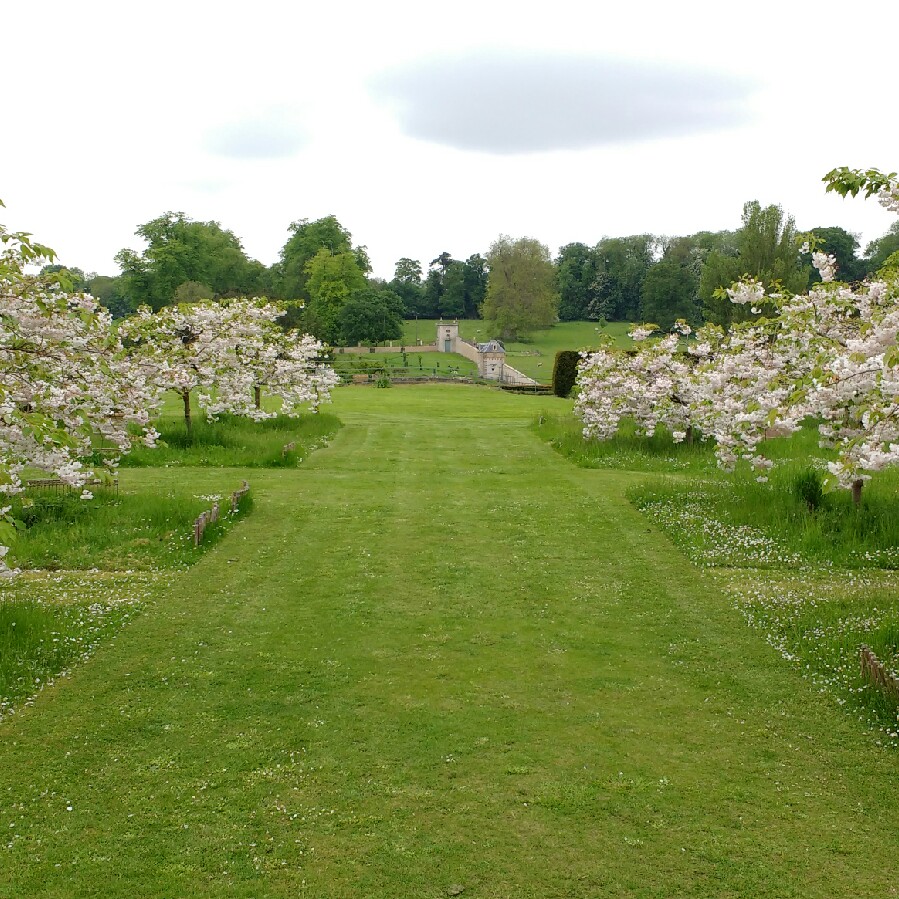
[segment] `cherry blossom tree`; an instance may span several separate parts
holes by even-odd
[[[719,466],[731,472],[741,458],[757,469],[759,480],[765,480],[772,463],[759,450],[759,445],[772,431],[784,435],[799,429],[801,419],[789,401],[797,373],[796,358],[786,350],[780,334],[781,322],[777,317],[736,323],[726,332],[716,326],[706,326],[697,333],[697,341],[689,350],[697,358],[692,414],[697,425],[705,437],[714,441]],[[761,283],[748,278],[725,291],[732,304],[748,305],[754,311],[771,301]]]
[[[331,369],[318,360],[324,347],[317,340],[294,331],[285,332],[277,326],[277,319],[285,313],[281,307],[266,300],[241,298],[222,302],[209,301],[166,307],[155,313],[145,306],[121,325],[122,336],[132,348],[132,357],[152,371],[150,378],[160,391],[175,390],[182,399],[187,430],[192,429],[192,395],[195,391],[198,404],[210,419],[226,412],[259,420],[278,414],[262,409],[261,392],[264,387],[270,395],[281,397],[281,414],[296,415],[304,405],[315,412],[322,401],[327,401],[337,380]]]
[[[759,447],[772,430],[781,435],[795,432],[806,419],[817,420],[822,446],[836,449],[836,457],[827,467],[839,486],[849,489],[858,504],[863,484],[873,473],[899,462],[899,266],[886,266],[876,277],[858,286],[838,282],[835,258],[816,251],[811,254],[822,280],[806,294],[790,294],[748,278],[723,292],[732,303],[748,306],[756,315],[763,309],[773,309],[771,316],[735,325],[727,332],[711,325],[699,330],[688,351],[698,360],[694,367],[676,365],[671,337],[628,356],[607,348],[583,358],[579,378],[580,395],[576,407],[587,437],[607,438],[615,434],[622,416],[631,416],[645,434],[661,423],[679,437],[678,419],[693,425],[714,441],[719,465],[731,471],[740,459],[750,462],[763,481],[771,464]],[[899,186],[895,174],[885,175],[875,170],[837,169],[827,175],[828,188],[844,194],[873,193],[886,208],[899,213]],[[648,335],[639,328],[632,336],[642,340]]]
[[[10,232],[0,226],[0,465],[0,498],[21,492],[25,469],[38,469],[75,488],[83,488],[95,473],[85,462],[98,438],[125,454],[137,438],[151,446],[157,435],[149,424],[150,410],[154,407],[155,391],[138,368],[129,362],[111,322],[110,314],[86,294],[66,294],[51,278],[27,274],[27,265],[54,258],[52,251],[32,241],[28,233]],[[9,576],[12,572],[5,560],[15,533],[9,507],[0,503],[0,575]],[[119,456],[110,456],[105,464],[114,469]],[[128,427],[137,423],[141,436],[136,437]],[[82,498],[91,499],[91,492],[84,488]]]
[[[584,436],[606,440],[615,434],[623,417],[633,420],[639,433],[650,437],[659,426],[667,428],[677,442],[692,439],[694,426],[693,415],[695,388],[692,363],[681,349],[681,338],[691,333],[690,327],[683,321],[678,321],[671,333],[659,339],[650,339],[656,329],[654,325],[634,327],[629,334],[638,346],[634,351],[617,350],[608,343],[595,352],[582,354],[577,385],[578,390],[575,411],[584,422]]]

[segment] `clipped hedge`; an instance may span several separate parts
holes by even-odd
[[[580,358],[580,354],[576,351],[564,350],[556,353],[552,378],[552,386],[554,394],[560,397],[568,397],[573,389],[577,375],[577,369]]]

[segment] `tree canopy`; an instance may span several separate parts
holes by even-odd
[[[793,217],[785,214],[779,205],[762,206],[754,200],[744,204],[741,229],[737,233],[737,255],[715,250],[710,253],[702,272],[700,290],[706,320],[728,327],[734,321],[753,317],[752,307],[735,306],[719,292],[741,278],[750,276],[766,286],[779,285],[784,289],[793,293],[803,292],[808,284],[810,269],[799,261],[799,241]]]
[[[310,277],[308,266],[315,256],[323,250],[334,256],[349,253],[353,254],[357,268],[364,274],[370,272],[371,264],[365,247],[352,247],[352,234],[342,226],[333,214],[314,221],[303,219],[294,222],[289,226],[290,236],[280,252],[280,262],[276,265],[273,279],[276,292],[283,299],[310,300],[311,296],[308,282]]]
[[[889,230],[882,237],[870,242],[866,248],[866,256],[865,265],[868,273],[876,272],[886,263],[887,259],[899,250],[899,221],[893,223]]]
[[[554,268],[548,248],[533,238],[525,237],[515,239],[502,234],[491,246],[486,257],[489,279],[482,311],[483,317],[492,323],[501,339],[506,340],[518,338],[532,331],[551,327],[557,318],[559,297]]]
[[[583,243],[575,242],[561,247],[556,261],[558,282],[560,296],[559,317],[562,321],[589,319],[591,307],[597,299],[599,294],[598,267],[599,263],[595,249]]]
[[[840,227],[813,227],[808,233],[815,241],[817,249],[827,254],[835,256],[838,275],[841,281],[851,282],[863,277],[864,262],[858,258],[859,238]],[[812,269],[810,283],[820,282],[820,275],[816,269]],[[803,262],[811,267],[811,254],[803,254]]]
[[[402,337],[403,300],[390,289],[378,290],[369,287],[354,291],[342,306],[338,314],[338,324],[341,341],[345,346],[360,345],[373,345],[382,341],[398,339]]]
[[[365,275],[359,265],[357,255],[350,250],[334,254],[326,249],[320,249],[306,265],[307,278],[306,285],[310,298],[306,306],[304,319],[308,330],[320,340],[336,346],[340,341],[340,314],[342,308],[353,293],[367,286]]]
[[[123,289],[132,307],[143,304],[157,310],[174,302],[176,289],[185,282],[194,281],[206,285],[218,296],[259,293],[260,284],[265,280],[265,266],[248,258],[239,240],[233,233],[214,221],[204,222],[193,221],[181,212],[169,212],[140,226],[135,233],[147,241],[147,248],[140,254],[128,248],[121,250],[114,259],[122,269]]]
[[[640,317],[643,281],[654,260],[656,239],[651,233],[617,238],[604,238],[596,247],[597,266],[596,293],[589,309],[591,318],[603,318],[634,322]]]
[[[699,282],[696,263],[689,242],[675,241],[669,244],[662,259],[649,269],[642,283],[642,317],[644,321],[656,323],[662,331],[669,331],[679,319],[695,325],[700,318],[697,297]]]

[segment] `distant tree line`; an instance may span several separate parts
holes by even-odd
[[[277,261],[270,267],[248,257],[238,237],[215,221],[196,221],[172,211],[140,226],[136,232],[147,244],[141,253],[125,248],[115,256],[121,275],[86,274],[78,267],[49,266],[70,291],[88,290],[117,317],[128,316],[143,304],[156,310],[174,303],[245,296],[263,296],[288,302],[287,327],[301,327],[330,344],[374,343],[401,337],[403,318],[485,318],[495,326],[496,336],[510,340],[559,320],[642,321],[667,329],[679,318],[695,326],[708,322],[729,326],[736,317],[761,314],[721,299],[718,291],[744,275],[800,293],[819,275],[798,251],[801,240],[792,217],[775,205],[764,207],[754,200],[744,205],[741,227],[733,231],[700,232],[686,236],[635,235],[603,238],[594,246],[578,242],[562,246],[555,258],[536,239],[500,237],[486,252],[460,261],[444,250],[426,265],[407,256],[397,261],[391,281],[373,277],[368,252],[334,216],[292,222]],[[899,222],[884,235],[868,244],[862,256],[858,237],[837,226],[818,227],[804,233],[817,248],[836,257],[839,279],[854,282],[877,270],[899,247]]]

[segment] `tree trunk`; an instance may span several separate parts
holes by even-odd
[[[257,410],[261,409],[261,386],[258,385],[254,387],[254,391],[255,407]]]
[[[692,446],[694,441],[694,431],[692,425],[688,425],[686,429],[685,442],[688,446]]]
[[[186,429],[189,436],[192,432],[192,423],[190,397],[190,390],[182,390],[182,397],[184,408],[184,414]]]
[[[856,479],[851,486],[851,493],[853,502],[856,507],[860,506],[861,495],[864,482],[863,479]]]

